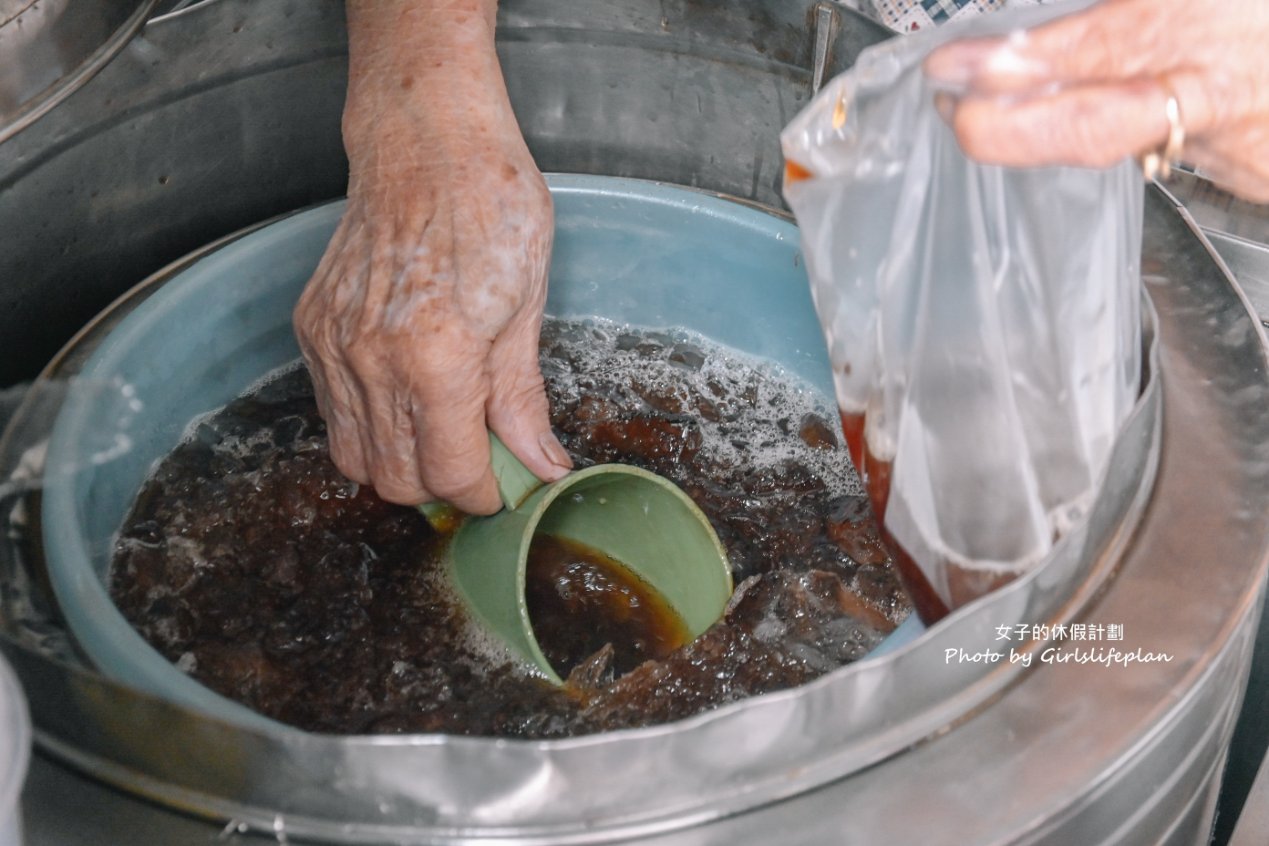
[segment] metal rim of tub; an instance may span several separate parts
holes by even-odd
[[[665,799],[685,795],[679,779],[661,779],[664,789],[640,803],[618,802],[606,809],[592,808],[584,823],[521,815],[512,820],[487,813],[421,822],[417,813],[409,825],[383,821],[383,813],[342,815],[337,822],[325,817],[326,807],[316,802],[308,809],[287,802],[288,829],[329,838],[378,836],[453,839],[476,836],[547,842],[622,836],[683,826],[798,793],[886,757],[960,719],[1004,688],[1019,672],[1006,666],[957,677],[950,695],[906,721],[888,713],[884,732],[833,747],[822,738],[763,769],[761,761],[728,759],[724,769],[733,779],[705,785],[699,768],[692,773],[685,803],[667,804]],[[526,750],[533,756],[530,770],[540,773],[542,751],[555,756],[554,775],[564,776],[558,757],[606,746],[623,748],[622,761],[642,757],[639,746],[692,732],[724,743],[717,726],[749,717],[760,707],[768,713],[783,714],[838,677],[864,668],[856,664],[804,688],[760,697],[666,726],[561,741],[519,742],[430,737],[329,739],[286,729],[275,732],[235,729],[87,675],[75,681],[121,694],[130,703],[217,739],[218,746],[228,735],[236,748],[269,749],[267,759],[294,761],[297,753],[311,764],[310,754],[320,746],[323,758],[342,754],[343,765],[360,764],[358,752],[378,758],[380,764],[403,764],[390,750],[446,750],[441,757],[451,766],[464,749],[475,749],[486,767],[488,750],[497,750],[504,763],[524,766]],[[1039,604],[1028,603],[1033,577],[948,620],[938,631],[968,646],[987,644],[1000,620],[1067,618],[1098,588],[1113,565],[1114,551],[1085,562],[1093,577],[1078,579],[1078,591],[1047,589]],[[197,779],[161,779],[143,758],[126,769],[125,783],[141,792],[208,814],[267,821],[278,812],[277,802],[244,801],[254,797],[219,795]],[[1123,472],[1116,494],[1130,509],[1139,509],[1149,486],[1158,418],[1158,393],[1147,391],[1134,416],[1140,436],[1124,440],[1135,445],[1131,472]],[[709,196],[655,184],[599,178],[623,197],[650,193],[672,207],[724,205],[725,214],[763,215]],[[47,746],[109,780],[120,780],[119,766],[46,736]],[[67,347],[49,371],[57,374],[94,331],[102,331],[118,317],[112,308]],[[586,194],[595,177],[551,177],[552,187],[562,196]],[[190,262],[178,262],[133,290],[119,302],[136,302]],[[1097,528],[1101,547],[1125,544],[1129,527],[1117,519]],[[870,665],[903,663],[917,648],[915,644]],[[349,834],[349,821],[361,823]]]

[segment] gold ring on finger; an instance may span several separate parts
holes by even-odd
[[[1157,179],[1164,180],[1168,179],[1174,165],[1179,163],[1185,139],[1185,131],[1178,100],[1171,86],[1166,79],[1160,79],[1159,83],[1167,97],[1165,105],[1165,114],[1169,126],[1167,138],[1160,147],[1142,153],[1139,158],[1145,180],[1149,181]]]

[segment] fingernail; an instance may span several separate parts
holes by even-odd
[[[546,458],[559,472],[546,481],[554,481],[566,475],[572,468],[572,460],[552,432],[546,431],[539,436],[539,443]]]

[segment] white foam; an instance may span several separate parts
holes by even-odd
[[[489,630],[474,614],[462,613],[457,618],[461,628],[457,634],[456,643],[471,655],[470,668],[478,674],[482,675],[495,668],[508,667],[513,674],[525,677],[541,677],[537,672],[513,655],[501,637]],[[425,577],[428,587],[449,604],[458,608],[466,608],[466,603],[458,594],[456,588],[446,574],[446,567],[441,566],[427,573]]]
[[[237,435],[223,435],[216,447],[216,451],[240,459],[246,458],[254,452],[256,447],[272,443],[273,432],[271,428],[263,428],[255,431],[245,438]],[[250,384],[238,397],[254,396],[279,381],[293,374],[304,366],[302,359],[297,359],[267,373]],[[223,406],[194,417],[184,429],[179,441],[182,445],[190,443],[197,439],[199,428],[205,424],[209,425],[225,411]],[[167,456],[163,456],[160,461],[165,460]]]
[[[570,400],[581,399],[584,379],[619,385],[635,382],[686,399],[694,392],[714,403],[729,420],[712,421],[700,416],[690,406],[686,412],[698,420],[703,450],[724,465],[776,470],[789,461],[797,461],[825,482],[830,496],[861,496],[865,493],[844,448],[828,450],[810,446],[799,437],[797,429],[807,413],[817,415],[833,430],[841,447],[835,403],[799,376],[770,360],[758,358],[719,344],[698,333],[679,328],[654,330],[591,318],[583,321],[558,321],[551,328],[553,343],[560,346],[577,365],[572,371],[545,363],[557,393]],[[618,338],[631,334],[664,343],[665,353],[654,357],[618,348]],[[705,358],[698,370],[668,360],[669,354],[679,343],[697,349]],[[711,383],[722,387],[725,395],[719,399],[710,388]],[[752,406],[742,399],[743,392],[754,391]],[[750,449],[738,448],[733,441],[750,443]],[[782,431],[779,424],[783,418],[790,431]]]

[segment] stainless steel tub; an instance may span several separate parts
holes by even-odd
[[[880,763],[827,784],[790,773],[795,789],[758,808],[741,803],[663,820],[646,842],[1147,843],[1205,843],[1223,756],[1244,683],[1265,572],[1269,423],[1261,412],[1269,385],[1258,325],[1183,213],[1153,190],[1147,202],[1146,275],[1159,316],[1162,435],[1157,481],[1139,527],[1103,590],[1067,609],[1081,622],[1122,625],[1127,647],[1170,653],[1170,662],[1126,667],[1044,663],[1014,677],[976,708]],[[91,84],[0,150],[0,225],[16,247],[0,255],[0,335],[5,341],[0,382],[33,374],[66,337],[127,286],[169,260],[239,227],[341,192],[345,175],[337,133],[344,69],[341,11],[337,3],[253,3],[218,0],[158,20]],[[776,132],[809,97],[817,72],[843,68],[880,31],[837,7],[779,3],[591,3],[579,8],[526,0],[504,3],[501,50],[512,94],[534,153],[545,169],[655,178],[727,193],[762,204],[778,204]],[[286,785],[276,786],[274,807],[228,803],[251,772],[230,762],[219,772],[196,772],[177,750],[192,745],[242,751],[251,739],[127,691],[8,639],[2,645],[28,686],[43,754],[34,767],[24,806],[31,843],[120,842],[203,842],[235,815],[257,831],[288,830]],[[340,831],[337,808],[326,838],[429,842],[466,833],[437,831],[421,820],[413,833],[385,809],[386,830],[361,823]],[[175,807],[220,819],[208,825],[103,788],[66,765]],[[165,728],[143,737],[82,721],[85,701],[99,714],[118,713],[117,727],[149,723]],[[502,829],[497,840],[557,842],[537,832]],[[93,809],[90,823],[58,810],[67,799]],[[581,828],[569,836],[580,842],[617,833]],[[250,838],[231,825],[225,839]]]

